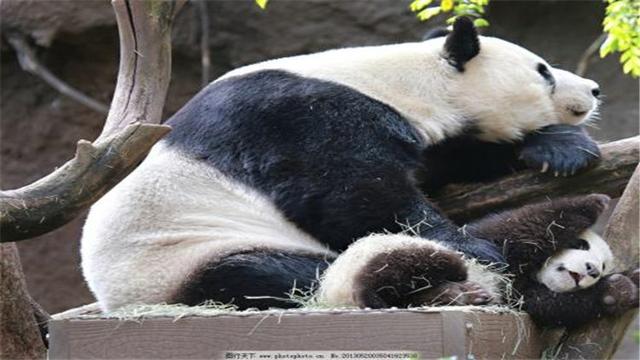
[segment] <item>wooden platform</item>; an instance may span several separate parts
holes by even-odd
[[[376,358],[374,351],[419,354],[420,360],[455,356],[459,359],[507,359],[540,358],[544,344],[539,332],[525,313],[494,313],[468,307],[460,308],[449,307],[445,309],[387,310],[378,311],[368,310],[233,312],[210,316],[158,316],[130,319],[103,318],[78,312],[60,314],[50,324],[50,359],[82,358],[87,359],[133,358],[166,359],[170,358],[189,359],[261,358],[276,359],[274,353],[255,353],[255,351],[271,351],[276,352],[295,351],[297,355],[307,354],[312,358]]]

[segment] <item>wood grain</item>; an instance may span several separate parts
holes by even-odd
[[[471,352],[477,359],[494,358],[538,357],[542,349],[535,331],[518,343],[517,330],[522,326],[531,329],[532,325],[527,315],[468,313],[457,311],[429,312],[399,311],[393,312],[364,311],[340,313],[307,313],[301,312],[276,314],[268,313],[245,316],[190,317],[176,320],[169,318],[153,318],[138,322],[113,319],[59,319],[51,322],[51,359],[81,358],[86,359],[125,358],[182,359],[223,358],[225,351],[266,350],[281,351],[293,350],[304,351],[413,351],[421,353],[422,358],[437,358],[454,355],[466,357]]]

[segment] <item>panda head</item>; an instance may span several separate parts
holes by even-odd
[[[487,141],[510,140],[517,140],[525,133],[552,124],[579,124],[589,119],[597,108],[600,90],[597,83],[551,66],[543,59],[518,45],[496,38],[479,36],[471,20],[465,17],[459,17],[453,25],[453,30],[444,37],[442,31],[433,32],[431,37],[425,41],[434,45],[440,42],[440,55],[447,79],[447,87],[448,101],[463,114],[475,121],[479,137]]]
[[[604,276],[612,273],[614,266],[612,253],[606,242],[598,235],[592,231],[587,230],[578,238],[572,248],[562,250],[548,259],[536,275],[537,281],[541,283],[554,292],[568,292],[590,287],[596,283]]]

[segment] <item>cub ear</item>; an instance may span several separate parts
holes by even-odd
[[[464,64],[470,60],[478,54],[480,50],[478,34],[472,20],[467,17],[458,17],[454,23],[452,32],[447,36],[444,47],[446,57],[450,64],[454,66],[458,71],[463,72],[464,70]]]

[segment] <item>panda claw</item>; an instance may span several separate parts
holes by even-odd
[[[611,305],[615,304],[616,301],[614,297],[610,295],[608,295],[603,298],[603,302],[607,305]]]
[[[541,173],[545,173],[548,169],[549,167],[549,163],[545,161],[542,165]]]
[[[622,277],[622,275],[620,274],[615,274],[611,275],[608,279],[610,282],[614,282],[619,281]]]
[[[554,172],[554,177],[558,177],[559,176],[559,172],[557,171]]]

